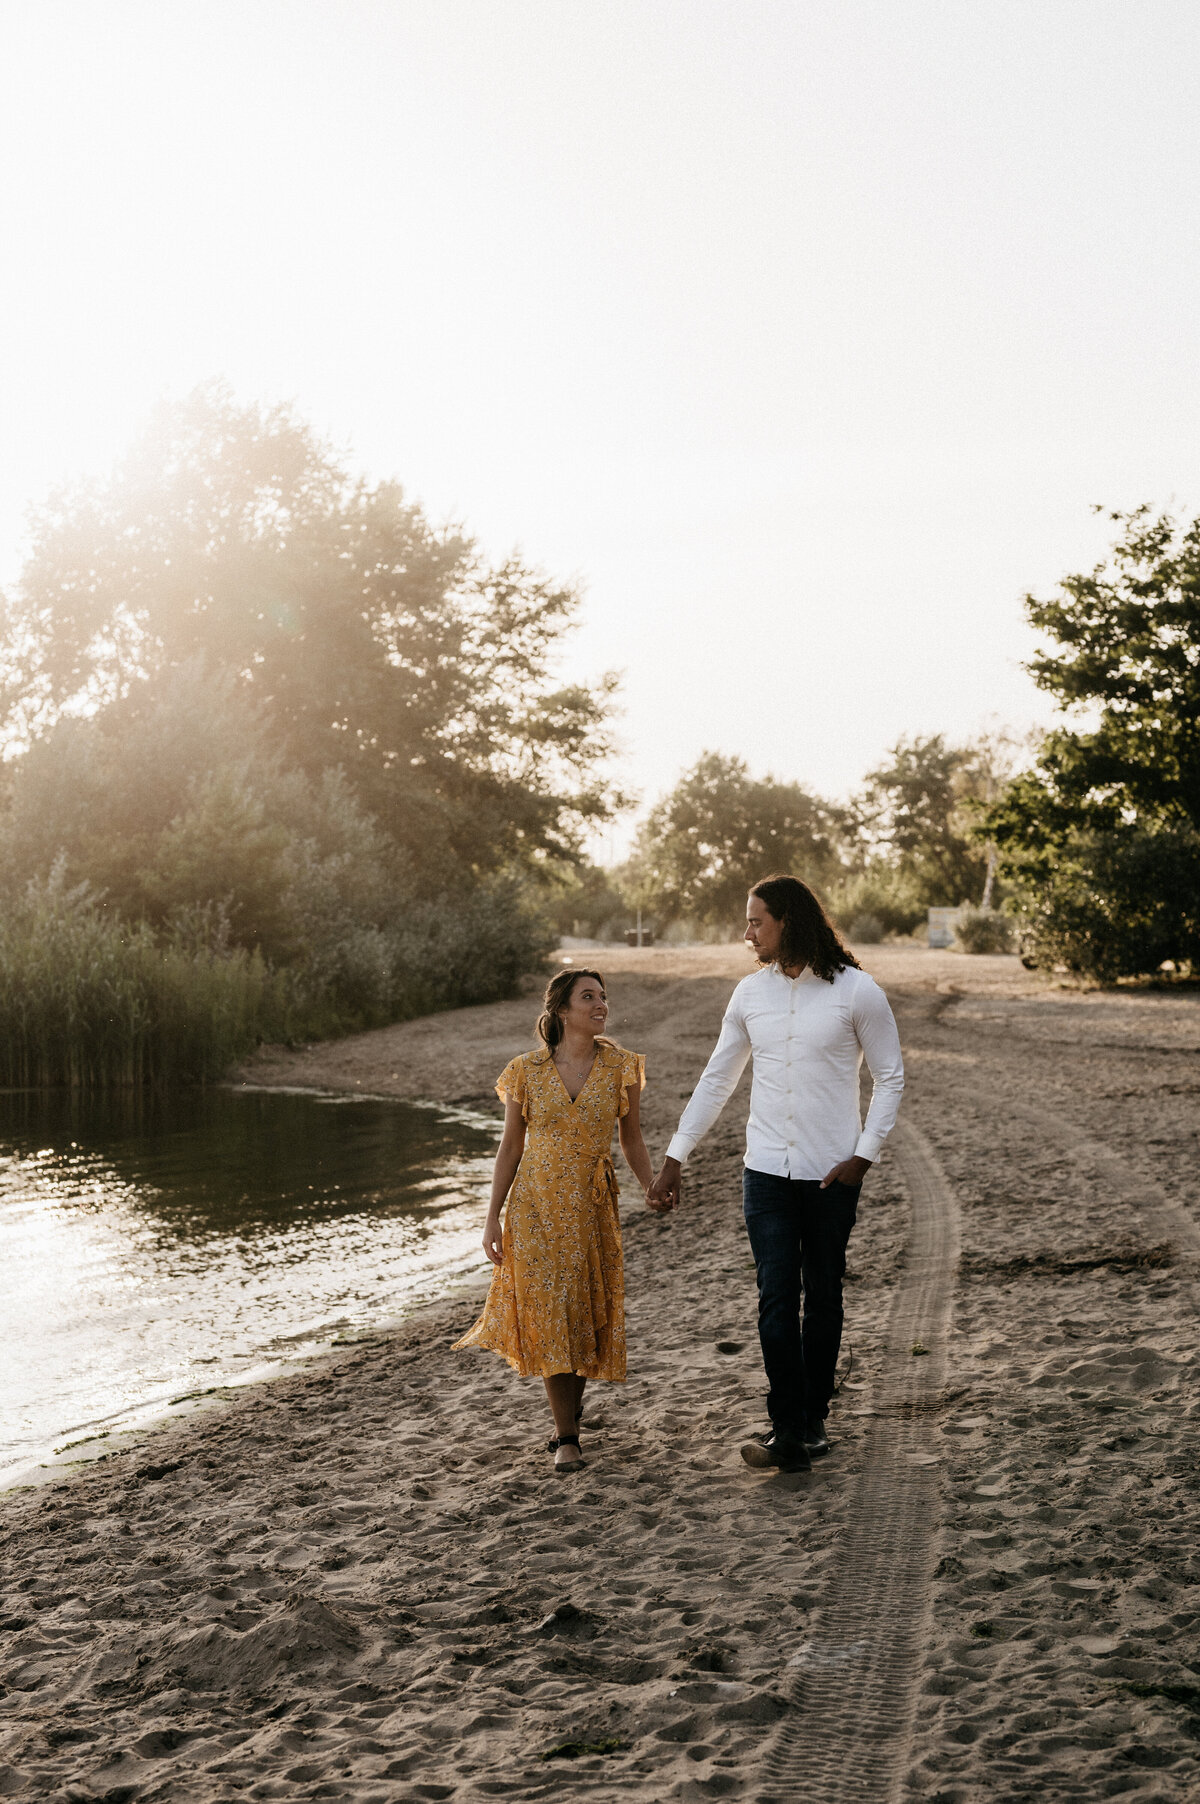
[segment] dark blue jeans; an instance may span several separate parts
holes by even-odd
[[[759,1299],[758,1328],[768,1387],[767,1409],[777,1432],[798,1435],[808,1423],[816,1424],[825,1418],[833,1391],[843,1323],[842,1285],[846,1248],[855,1220],[860,1188],[833,1183],[823,1191],[817,1181],[795,1180],[745,1168],[743,1176],[745,1221],[756,1265]]]

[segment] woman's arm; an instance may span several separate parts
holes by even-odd
[[[619,1140],[623,1156],[634,1175],[642,1185],[644,1191],[648,1190],[653,1180],[653,1172],[640,1123],[640,1093],[636,1088],[630,1087],[628,1111],[618,1122]]]
[[[490,1261],[499,1267],[503,1261],[503,1236],[500,1219],[501,1211],[515,1177],[524,1149],[526,1127],[520,1102],[507,1097],[503,1133],[494,1168],[490,1202],[485,1224],[482,1245]]]

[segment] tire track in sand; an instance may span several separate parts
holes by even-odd
[[[926,1138],[911,1124],[901,1123],[893,1141],[910,1192],[911,1216],[907,1261],[892,1298],[885,1345],[885,1361],[875,1400],[877,1424],[864,1450],[867,1465],[853,1500],[813,1634],[794,1654],[793,1711],[765,1758],[757,1796],[760,1804],[821,1800],[821,1804],[889,1804],[898,1794],[906,1771],[922,1656],[927,1641],[940,1511],[939,1455],[929,1452],[925,1421],[935,1409],[946,1378],[948,1340],[960,1238],[958,1202]],[[913,1356],[918,1344],[928,1356]]]
[[[1090,1171],[1111,1195],[1124,1201],[1149,1234],[1171,1240],[1195,1290],[1200,1269],[1200,1227],[1182,1202],[1164,1191],[1161,1180],[1142,1174],[1126,1155],[1116,1151],[1093,1132],[1046,1108],[1005,1100],[1006,1111],[1026,1121]],[[975,1099],[986,1107],[989,1097],[985,1091],[974,1089]]]

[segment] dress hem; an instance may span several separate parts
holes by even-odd
[[[499,1347],[482,1340],[464,1340],[454,1343],[452,1350],[471,1350],[488,1351],[505,1361],[514,1372],[523,1377],[543,1377],[559,1375],[571,1375],[601,1382],[626,1383],[626,1372],[615,1373],[601,1369],[594,1364],[586,1369],[576,1365],[569,1368],[552,1365],[533,1365]]]

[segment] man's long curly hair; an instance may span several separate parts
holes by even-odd
[[[750,893],[761,900],[773,918],[781,924],[782,936],[775,962],[785,966],[810,966],[817,976],[830,983],[839,971],[849,968],[861,968],[852,953],[845,947],[814,892],[801,880],[791,875],[776,872],[752,885]]]

